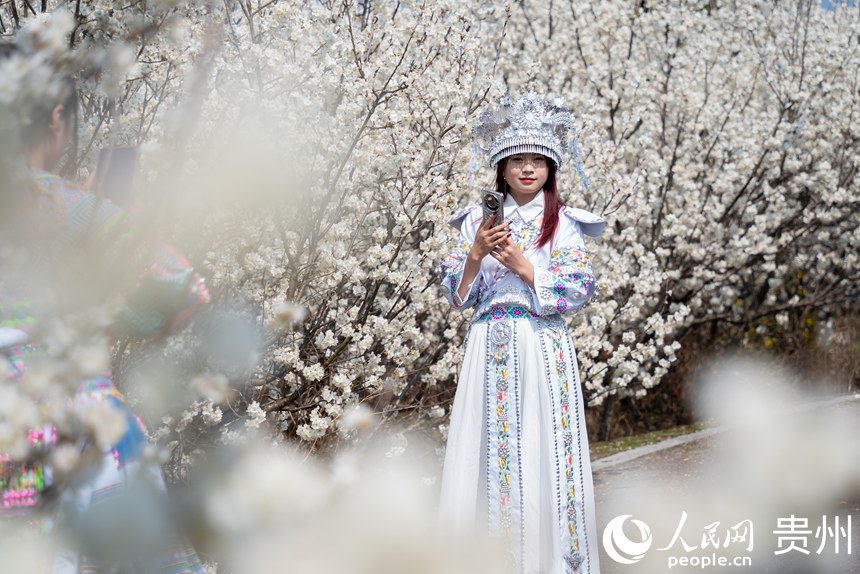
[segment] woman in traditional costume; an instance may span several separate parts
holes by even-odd
[[[50,79],[43,87],[45,101],[26,101],[26,111],[4,108],[5,139],[18,139],[18,158],[3,156],[3,208],[17,207],[14,245],[26,256],[18,274],[0,273],[0,376],[13,385],[28,378],[28,367],[38,363],[49,352],[61,352],[56,336],[47,350],[41,337],[51,319],[46,309],[67,309],[75,302],[69,267],[76,254],[100,263],[81,269],[103,269],[108,261],[119,264],[132,239],[126,215],[120,207],[53,172],[75,141],[78,99],[74,82],[34,56],[26,56],[11,44],[0,45],[0,62],[15,66],[42,66]],[[125,419],[125,428],[115,443],[101,446],[92,440],[79,444],[81,459],[95,462],[84,475],[58,485],[50,460],[58,439],[56,426],[49,424],[31,430],[24,457],[0,453],[0,519],[45,529],[58,520],[79,527],[72,530],[76,541],[51,559],[51,574],[81,574],[116,570],[184,574],[201,574],[208,571],[183,536],[173,529],[163,511],[155,524],[152,517],[160,514],[138,500],[137,510],[148,513],[148,524],[159,532],[117,532],[141,527],[144,523],[119,514],[134,509],[133,495],[145,493],[147,486],[164,491],[163,479],[157,464],[142,457],[147,440],[139,419],[132,413],[108,371],[79,382],[70,408],[84,410],[95,405],[110,406]],[[109,335],[155,339],[182,328],[187,318],[210,299],[204,282],[184,257],[167,245],[159,245],[140,276],[139,284],[111,324]],[[127,548],[104,548],[112,540],[136,540]],[[21,282],[27,278],[38,277],[38,284]]]
[[[582,393],[576,358],[564,318],[588,304],[598,292],[583,236],[600,236],[606,221],[590,212],[562,205],[556,186],[556,173],[565,156],[573,118],[569,112],[528,93],[512,104],[507,100],[484,113],[474,133],[496,171],[496,190],[503,195],[504,222],[484,217],[481,205],[468,205],[448,221],[460,234],[439,270],[446,298],[455,309],[474,308],[465,343],[465,354],[451,414],[441,488],[440,514],[446,523],[467,532],[501,537],[505,543],[512,572],[531,574],[598,574],[598,548],[592,479]]]

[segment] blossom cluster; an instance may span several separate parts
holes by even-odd
[[[362,401],[392,417],[404,410],[432,422],[432,409],[452,400],[467,318],[441,305],[433,269],[449,250],[453,236],[443,222],[456,208],[476,201],[478,187],[493,180],[489,168],[475,167],[468,130],[482,106],[505,93],[517,94],[528,88],[563,97],[577,115],[587,186],[573,169],[561,173],[561,194],[566,203],[603,214],[610,222],[606,235],[590,247],[602,297],[570,323],[591,406],[612,395],[640,397],[658,384],[676,360],[683,335],[699,325],[746,325],[751,334],[764,318],[795,309],[837,313],[855,293],[848,278],[857,274],[856,237],[856,98],[850,87],[858,48],[852,10],[799,12],[785,7],[741,6],[693,7],[661,3],[608,2],[562,10],[528,2],[509,10],[444,3],[429,7],[376,4],[365,21],[339,7],[315,6],[301,16],[287,11],[269,14],[255,25],[256,41],[234,25],[236,46],[254,45],[242,54],[271,84],[252,83],[248,69],[237,68],[244,100],[260,101],[265,118],[275,118],[291,151],[281,192],[282,207],[254,220],[253,229],[224,234],[225,244],[209,244],[209,262],[216,273],[266,310],[281,301],[297,302],[309,311],[300,327],[274,340],[256,380],[267,395],[278,430],[313,443],[334,436],[344,405]],[[297,28],[315,33],[284,34]]]
[[[445,411],[453,396],[468,317],[445,306],[433,272],[454,238],[444,222],[455,209],[476,200],[480,186],[492,182],[492,172],[473,158],[470,128],[483,106],[505,94],[530,89],[563,98],[576,115],[587,185],[573,169],[559,174],[563,201],[605,215],[609,229],[589,247],[602,297],[570,321],[587,395],[592,406],[612,395],[641,397],[660,382],[678,356],[682,335],[702,324],[746,325],[752,334],[763,319],[803,308],[835,313],[856,296],[857,188],[858,114],[852,81],[858,64],[857,21],[854,9],[801,11],[789,6],[605,2],[561,7],[528,1],[510,5],[446,0],[430,3],[370,2],[157,2],[117,9],[108,1],[79,3],[51,2],[52,17],[76,24],[73,32],[43,34],[43,44],[60,53],[68,44],[91,57],[81,82],[81,168],[91,167],[94,149],[108,143],[141,145],[145,188],[163,229],[182,238],[222,302],[242,301],[245,322],[225,322],[233,336],[207,346],[209,377],[229,377],[235,411],[254,429],[266,418],[275,434],[322,446],[348,438],[338,422],[353,405],[364,404],[388,420],[403,418],[447,429]],[[201,428],[221,423],[227,441],[246,425],[194,402],[190,409]],[[167,349],[172,359],[187,358],[191,341],[177,340]]]
[[[685,333],[704,325],[744,327],[751,338],[803,311],[834,317],[856,303],[860,126],[855,81],[860,63],[857,8],[797,9],[811,4],[627,2],[543,3],[319,1],[135,2],[58,1],[0,4],[0,35],[16,33],[21,53],[0,63],[0,110],[4,135],[13,115],[23,122],[58,95],[52,68],[74,73],[80,95],[78,147],[65,161],[65,174],[88,176],[100,147],[131,144],[141,150],[134,237],[142,245],[168,237],[183,247],[208,282],[215,304],[189,329],[157,343],[109,339],[108,326],[135,274],[102,269],[82,251],[63,258],[62,298],[12,247],[28,236],[14,209],[22,181],[4,178],[0,195],[0,286],[26,290],[43,308],[34,323],[43,353],[20,378],[9,375],[14,362],[0,362],[0,450],[4,462],[32,457],[32,429],[56,428],[58,443],[47,459],[58,485],[87,466],[78,444],[113,445],[125,422],[106,404],[82,410],[67,405],[80,381],[113,368],[115,378],[163,451],[145,453],[167,464],[168,479],[180,483],[211,462],[212,442],[237,451],[234,465],[212,473],[204,507],[212,540],[228,541],[235,571],[276,571],[289,556],[296,571],[324,571],[316,560],[332,556],[331,571],[345,568],[330,552],[331,532],[359,532],[401,544],[389,529],[366,529],[365,517],[380,507],[317,512],[339,500],[414,500],[426,491],[391,498],[386,480],[357,481],[356,459],[368,453],[346,449],[327,479],[291,454],[263,449],[262,444],[293,439],[307,449],[339,448],[356,437],[375,437],[393,422],[445,440],[469,317],[445,304],[435,271],[456,238],[444,221],[494,180],[492,171],[472,152],[470,129],[482,108],[499,97],[529,90],[563,98],[576,115],[585,177],[571,169],[559,173],[562,200],[605,216],[608,232],[588,246],[601,297],[569,320],[587,397],[592,407],[614,397],[641,397],[658,385],[677,359]],[[396,461],[422,447],[399,431],[371,460]],[[412,546],[405,561],[430,565],[426,571],[454,571],[420,553],[433,545]],[[390,527],[412,504],[383,509]],[[3,174],[13,154],[7,137],[0,138]],[[245,543],[260,531],[272,532],[266,547]],[[359,537],[365,549],[385,548]],[[255,560],[277,556],[276,567]],[[310,535],[292,538],[298,524]]]

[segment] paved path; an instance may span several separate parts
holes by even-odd
[[[800,574],[813,573],[860,573],[860,451],[853,447],[860,435],[860,395],[849,395],[820,401],[784,412],[783,418],[766,428],[754,430],[726,427],[705,430],[594,461],[593,465],[599,534],[602,538],[607,523],[618,515],[628,515],[649,525],[653,541],[641,560],[631,565],[622,565],[610,558],[602,547],[601,573],[719,572]],[[794,550],[776,555],[788,543],[778,544],[779,519],[788,519],[793,513],[797,519],[807,519],[809,534],[793,533],[799,546],[805,538],[809,555]],[[752,522],[754,550],[748,551],[746,541],[725,542],[727,536],[740,534],[744,519]],[[719,560],[750,559],[751,565],[702,566],[702,562]],[[623,535],[637,543],[643,538],[630,519],[623,526]],[[844,535],[828,537],[825,532],[832,529],[837,515]],[[845,525],[851,516],[851,555],[847,554],[848,533]],[[685,558],[697,567],[677,565]],[[838,537],[841,544],[839,554],[834,551]],[[669,567],[671,556],[677,563]],[[672,543],[676,530],[680,536]]]

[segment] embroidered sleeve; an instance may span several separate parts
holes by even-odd
[[[552,251],[549,269],[535,269],[534,286],[536,308],[541,315],[575,311],[585,306],[595,299],[598,293],[597,283],[593,274],[584,242],[577,245],[564,246]]]
[[[463,309],[474,306],[479,302],[484,289],[480,270],[475,279],[468,285],[465,299],[461,299],[458,292],[461,284],[466,261],[471,245],[463,240],[462,234],[460,239],[453,245],[444,261],[440,265],[437,273],[440,277],[446,298],[455,309]]]
[[[485,286],[480,269],[476,277],[467,287],[466,295],[462,300],[458,293],[462,279],[467,257],[475,238],[477,227],[480,223],[478,206],[472,205],[462,209],[449,219],[447,223],[458,231],[458,238],[449,251],[447,256],[441,263],[437,269],[437,275],[440,279],[445,297],[455,309],[465,309],[476,305],[480,302]]]
[[[154,337],[179,330],[187,322],[188,318],[208,302],[210,298],[204,279],[196,273],[188,261],[170,246],[159,245],[151,261],[138,286],[128,299],[112,327],[112,331],[118,336],[147,337]]]
[[[192,315],[209,301],[209,294],[204,280],[184,257],[169,245],[159,244],[151,255],[136,287],[130,294],[110,329],[117,336],[149,338],[163,335],[180,330]],[[122,208],[66,181],[46,176],[39,181],[58,203],[59,213],[73,239],[91,235],[106,260],[122,257],[126,251],[132,249],[131,223]]]

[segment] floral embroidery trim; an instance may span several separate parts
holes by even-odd
[[[566,530],[569,537],[569,552],[565,557],[570,571],[576,572],[582,560],[577,533],[577,521],[575,505],[576,492],[573,445],[573,435],[571,425],[570,402],[570,393],[567,375],[567,365],[560,333],[552,332],[550,339],[552,343],[552,351],[555,358],[556,372],[559,391],[560,415],[564,453],[564,474],[566,501]]]
[[[527,308],[519,305],[513,306],[498,305],[484,312],[475,319],[475,321],[495,321],[510,318],[517,319],[531,317],[538,317],[538,315]]]
[[[36,506],[39,501],[39,496],[46,486],[50,485],[50,480],[46,475],[44,465],[38,461],[34,463],[13,461],[0,454],[0,512],[7,517],[17,509],[24,509]],[[36,450],[46,450],[57,442],[57,431],[55,427],[46,426],[28,430],[28,443]]]
[[[563,247],[552,251],[549,269],[540,269],[535,272],[535,290],[539,301],[541,313],[565,312],[569,310],[583,307],[595,300],[598,294],[597,284],[590,265],[587,252],[577,247]]]
[[[566,554],[564,558],[568,574],[577,574],[582,570],[580,570],[584,559],[581,553],[574,553],[572,554]]]
[[[563,247],[552,251],[551,258],[550,271],[557,274],[562,274],[565,267],[576,267],[581,270],[591,272],[591,269],[587,252],[577,247]]]
[[[483,290],[480,280],[480,276],[475,279],[476,282],[473,287],[466,300],[460,304],[456,304],[459,299],[457,292],[458,283],[462,275],[470,248],[469,244],[465,242],[459,242],[452,246],[445,260],[440,264],[438,272],[442,279],[442,283],[448,291],[449,298],[455,307],[467,307],[480,300],[481,294]]]
[[[543,217],[542,213],[526,223],[521,217],[513,217],[511,221],[511,238],[520,249],[524,250],[532,246],[536,241],[540,233]]]
[[[499,509],[499,519],[503,532],[510,533],[512,524],[511,509],[511,460],[509,414],[508,385],[508,360],[509,356],[507,343],[499,344],[494,342],[495,351],[493,356],[495,368],[496,414],[496,427],[498,443],[497,453],[498,457]],[[493,328],[502,327],[505,323],[493,324]],[[503,329],[493,329],[499,332]]]

